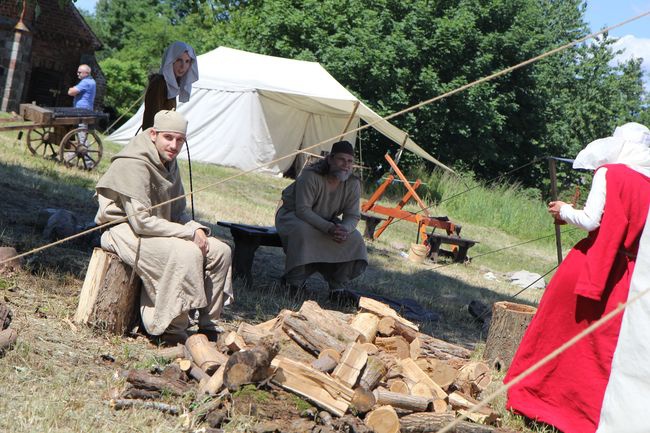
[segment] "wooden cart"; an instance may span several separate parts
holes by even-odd
[[[31,122],[19,125],[5,126],[0,126],[0,131],[21,130],[27,130],[26,143],[29,150],[34,155],[60,162],[69,167],[75,167],[87,170],[92,170],[99,164],[103,151],[101,140],[93,127],[100,119],[105,118],[106,114],[84,109],[65,107],[40,107],[34,104],[20,104],[20,115],[23,120]]]

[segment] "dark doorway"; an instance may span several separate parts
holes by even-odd
[[[60,97],[62,92],[62,80],[60,72],[50,70],[42,68],[34,68],[32,71],[27,102],[35,102],[40,106],[47,106],[52,107],[62,104],[56,101],[63,101]]]

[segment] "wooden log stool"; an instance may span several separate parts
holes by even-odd
[[[452,235],[446,235],[434,233],[427,234],[427,240],[430,247],[429,251],[427,255],[434,262],[436,262],[440,253],[440,247],[442,243],[458,246],[458,249],[453,256],[453,261],[455,262],[464,263],[467,258],[467,250],[479,241],[476,241]]]
[[[114,334],[121,335],[133,328],[139,322],[139,300],[141,285],[141,279],[136,275],[131,276],[133,270],[116,255],[96,247],[91,258],[80,295],[78,307],[73,320],[78,323],[88,324],[94,327]]]
[[[250,287],[253,281],[252,274],[252,269],[255,253],[259,246],[263,246],[282,247],[281,240],[275,227],[255,226],[222,221],[218,221],[218,225],[229,228],[235,244],[233,255],[233,276],[236,278],[242,278],[246,286]]]
[[[489,330],[483,355],[483,359],[488,360],[495,369],[504,371],[508,369],[523,337],[526,330],[537,310],[536,308],[528,305],[519,304],[506,301],[493,303],[491,324]]]

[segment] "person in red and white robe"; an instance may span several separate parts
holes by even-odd
[[[504,381],[508,383],[528,368],[618,306],[650,287],[650,226],[647,222],[650,203],[650,129],[637,123],[629,123],[617,128],[612,136],[594,141],[579,153],[574,162],[574,168],[596,169],[591,190],[583,210],[576,210],[570,205],[559,201],[549,203],[549,211],[554,217],[589,231],[588,236],[576,244],[564,260],[544,293],[537,312],[524,336]],[[531,418],[551,425],[566,433],[619,433],[650,432],[650,422],[645,412],[650,406],[650,293],[628,307],[624,311],[511,388],[508,393],[507,408]]]

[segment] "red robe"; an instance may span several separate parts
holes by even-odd
[[[637,253],[650,254],[645,247],[639,252],[639,243],[647,220],[650,201],[650,179],[624,165],[606,165],[606,201],[600,227],[592,232],[572,249],[547,287],[537,312],[525,334],[504,381],[508,382],[622,303],[626,302],[637,259]],[[612,369],[612,360],[616,352],[623,314],[620,314],[545,365],[509,390],[507,407],[530,418],[550,424],[567,433],[593,432],[598,429],[604,397]]]

